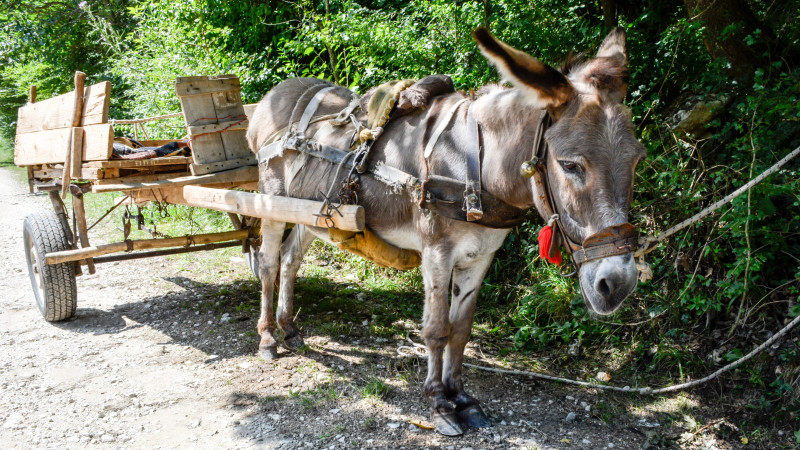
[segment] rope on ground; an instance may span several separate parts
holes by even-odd
[[[725,204],[747,191],[760,182],[775,172],[800,153],[800,147],[798,147],[775,164],[750,181],[722,199],[714,203],[693,216],[668,229],[654,237],[648,237],[640,239],[640,248],[634,253],[634,257],[637,258],[651,252],[657,248],[659,243],[679,231],[701,220]]]
[[[123,125],[131,125],[140,124],[148,122],[167,119],[177,117],[183,116],[183,112],[178,112],[180,113],[175,113],[159,116],[145,118],[122,120],[110,119],[110,123],[112,126],[116,124]]]
[[[749,353],[736,361],[730,363],[707,376],[697,380],[655,389],[650,387],[638,388],[611,386],[582,381],[568,379],[535,372],[482,366],[473,364],[463,363],[463,366],[483,371],[503,374],[524,376],[586,387],[619,392],[634,393],[644,395],[655,395],[687,389],[703,384],[716,378],[726,372],[736,368],[779,340],[800,322],[800,314],[783,328]],[[402,357],[418,357],[427,358],[427,352],[426,347],[414,342],[407,334],[406,339],[411,342],[411,346],[399,346],[397,350]]]

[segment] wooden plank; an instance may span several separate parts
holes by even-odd
[[[73,173],[79,174],[80,170],[84,135],[83,130],[79,128],[81,120],[81,114],[83,107],[83,95],[85,88],[85,73],[76,70],[74,78],[75,89],[73,92],[74,99],[73,103],[71,144],[67,150],[64,160],[64,169],[62,173],[61,186],[62,184],[61,197],[65,199],[69,189],[70,183]]]
[[[221,118],[228,117],[232,120],[237,120],[246,119],[239,88],[225,92],[220,92],[211,94],[217,116]],[[221,132],[222,139],[227,161],[253,156],[246,139],[246,129],[235,129],[231,128]]]
[[[16,134],[20,134],[72,127],[76,93],[73,91],[45,100],[19,107]],[[85,88],[82,124],[86,125],[91,124],[108,122],[108,108],[111,84],[107,82],[102,82]]]
[[[20,134],[15,137],[15,152],[14,161],[17,166],[53,163],[63,163],[68,147],[71,143],[72,132],[72,128],[61,128],[61,129],[42,131],[31,133]]]
[[[220,211],[265,219],[275,220],[288,223],[303,224],[318,227],[329,228],[328,224],[332,224],[334,228],[351,231],[360,231],[364,229],[365,215],[363,207],[356,205],[342,205],[338,207],[339,214],[333,214],[328,220],[318,215],[324,206],[323,202],[317,201],[223,189],[216,189],[197,186],[184,186],[183,191],[183,197],[190,206],[202,207]]]
[[[235,240],[242,240],[249,237],[249,230],[235,230],[223,232],[180,237],[138,240],[129,241],[132,250],[138,250],[189,246]],[[128,242],[111,243],[77,249],[49,253],[45,255],[45,264],[56,264],[84,259],[128,250]]]
[[[235,89],[239,90],[241,86],[238,77],[231,75],[220,75],[222,76],[202,77],[177,77],[175,85],[176,93],[178,97],[186,97],[207,94],[217,92],[223,92]]]
[[[114,135],[113,128],[110,124],[97,124],[83,127],[85,134],[82,157],[83,161],[107,160],[111,158],[113,147],[113,139]]]
[[[16,134],[18,135],[46,130],[60,129],[71,127],[73,115],[74,101],[74,95],[70,92],[40,102],[28,104],[18,109],[18,114]]]
[[[253,115],[257,106],[258,106],[258,102],[254,104],[247,104],[243,106],[244,111],[246,116],[247,116],[248,120],[252,120]]]
[[[81,176],[82,151],[85,133],[83,128],[73,128],[73,141],[70,153],[70,158],[71,158],[69,166],[70,170],[70,178],[80,178]]]
[[[155,182],[183,177],[191,175],[188,171],[184,171],[180,172],[175,172],[139,175],[124,176],[117,178],[111,178],[97,179],[95,182],[96,185],[104,185],[126,183],[140,183]]]
[[[221,132],[230,132],[238,130],[246,130],[249,124],[248,119],[239,119],[237,120],[228,120],[215,124],[204,125],[187,127],[187,131],[190,136],[195,136],[206,133]]]
[[[161,181],[140,183],[122,183],[106,185],[92,185],[92,192],[107,192],[149,189],[196,184],[231,183],[238,183],[240,184],[258,181],[258,167],[254,166],[247,166],[231,170],[204,175],[180,177]]]
[[[164,140],[142,140],[138,141],[144,146],[147,147],[160,147],[167,144],[174,142],[184,143],[183,147],[187,141],[178,139]]]
[[[87,180],[96,180],[106,178],[113,178],[119,173],[112,169],[88,168],[82,168],[80,175],[72,178]],[[62,178],[63,168],[57,168],[45,166],[39,169],[35,169],[33,173],[34,178],[39,179],[58,179]]]
[[[253,166],[258,165],[254,155],[251,153],[250,157],[242,158],[238,159],[221,161],[207,164],[191,164],[190,169],[193,175],[202,175],[245,166]]]
[[[93,124],[108,123],[109,119],[109,112],[111,88],[111,83],[106,81],[89,86],[85,89],[84,102],[82,113],[82,119],[81,124],[85,126]]]
[[[187,127],[192,127],[217,123],[217,116],[214,108],[213,101],[210,96],[193,96],[189,97],[181,98],[181,105]],[[209,134],[195,137],[190,135],[193,139],[191,145],[194,161],[201,164],[226,160],[225,152],[222,139],[220,134]]]
[[[177,156],[167,157],[136,160],[119,160],[95,161],[84,163],[83,167],[122,168],[132,168],[164,165],[189,164],[191,161],[191,157]]]

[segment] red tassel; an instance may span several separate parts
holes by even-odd
[[[551,258],[548,256],[550,252],[550,247],[552,240],[553,230],[551,226],[547,225],[542,228],[539,233],[538,238],[541,258],[555,264],[560,265],[562,261],[561,251],[557,251],[555,256]]]

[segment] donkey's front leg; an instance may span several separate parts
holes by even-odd
[[[456,264],[453,273],[452,296],[449,317],[451,328],[450,337],[445,350],[443,380],[447,396],[455,405],[459,420],[463,424],[478,428],[491,426],[491,422],[483,411],[478,401],[465,392],[462,379],[462,366],[465,346],[470,337],[479,288],[492,260],[492,254],[470,261],[466,264]]]
[[[262,283],[261,304],[261,311],[257,327],[257,331],[261,337],[259,348],[259,352],[262,358],[269,360],[277,357],[277,343],[274,337],[275,325],[273,310],[273,295],[275,279],[279,270],[279,261],[281,242],[286,223],[267,220],[262,220],[261,225],[262,242],[259,254],[259,276]]]
[[[283,243],[281,249],[281,261],[277,320],[280,327],[285,333],[284,343],[290,349],[294,350],[304,346],[303,339],[293,320],[293,306],[294,286],[296,275],[301,264],[305,253],[314,239],[314,235],[307,230],[304,225],[295,225],[288,237]]]
[[[444,348],[448,341],[450,330],[450,324],[448,318],[448,287],[452,270],[452,258],[450,249],[440,247],[424,247],[422,254],[422,269],[425,288],[425,302],[423,318],[422,336],[428,349],[428,369],[427,378],[424,384],[424,392],[432,406],[431,419],[438,432],[448,436],[461,435],[463,431],[458,423],[457,415],[453,407],[447,399],[445,389],[442,382],[443,356]]]

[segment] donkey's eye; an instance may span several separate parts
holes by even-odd
[[[574,174],[579,172],[579,165],[575,162],[571,161],[560,160],[559,163],[565,172]]]

